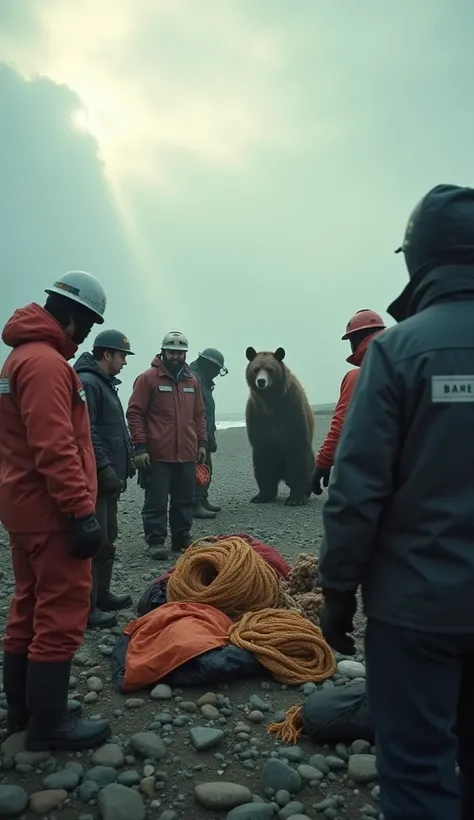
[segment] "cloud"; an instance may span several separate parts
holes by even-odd
[[[66,270],[77,268],[90,271],[101,279],[108,297],[107,317],[131,335],[138,333],[142,323],[140,312],[143,302],[138,289],[133,286],[135,262],[102,172],[94,141],[89,137],[70,131],[70,116],[77,106],[77,99],[68,88],[58,86],[45,78],[28,82],[0,63],[0,99],[9,116],[2,118],[2,136],[0,146],[0,221],[2,228],[0,259],[2,274],[2,297],[0,303],[0,328],[17,307],[32,301],[44,303],[44,289]]]
[[[22,77],[10,75],[7,96],[1,85],[2,118],[0,207],[6,239],[2,247],[4,267],[15,275],[0,309],[30,300],[32,284],[66,267],[87,267],[104,279],[110,294],[107,321],[124,329],[139,352],[133,363],[134,373],[146,366],[165,332],[176,327],[188,334],[193,356],[201,347],[216,346],[224,350],[230,373],[219,388],[219,408],[237,411],[245,402],[245,347],[287,347],[289,362],[316,402],[336,398],[348,351],[340,339],[349,316],[362,306],[382,312],[407,280],[402,258],[394,255],[411,208],[427,189],[441,181],[471,183],[474,118],[472,96],[474,6],[445,0],[417,4],[407,0],[389,6],[377,0],[329,2],[325,0],[57,0],[11,0],[0,4],[0,54]]]
[[[0,31],[0,46],[3,57],[28,79],[38,73],[73,88],[83,106],[72,116],[76,126],[90,131],[96,139],[109,176],[113,179],[140,178],[142,182],[168,184],[166,158],[168,151],[178,151],[230,171],[243,165],[254,146],[288,144],[302,135],[287,116],[283,94],[276,91],[284,85],[284,74],[290,46],[281,29],[242,11],[238,3],[224,0],[139,0],[133,3],[128,0],[82,0],[80,4],[70,0],[16,0],[16,24]],[[19,24],[34,11],[35,37]]]

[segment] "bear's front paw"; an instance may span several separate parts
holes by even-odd
[[[301,506],[305,506],[308,502],[308,498],[306,497],[303,498],[299,497],[293,497],[290,495],[285,501],[285,505],[288,506],[294,506],[292,507]]]

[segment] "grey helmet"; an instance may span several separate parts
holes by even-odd
[[[225,360],[223,354],[218,350],[214,348],[209,347],[198,353],[198,356],[201,358],[209,361],[218,367],[220,375],[223,376],[227,375],[228,370],[225,366]]]
[[[166,350],[181,351],[185,352],[189,350],[188,342],[187,338],[181,332],[177,331],[172,331],[167,333],[163,339],[161,346],[161,350]]]
[[[86,272],[78,270],[73,270],[64,274],[56,281],[52,287],[45,289],[46,294],[57,294],[76,302],[82,305],[91,311],[95,316],[95,322],[101,325],[104,321],[103,316],[106,306],[106,297],[104,289],[96,277]]]
[[[105,330],[99,333],[95,339],[93,344],[93,348],[100,348],[110,350],[123,352],[129,355],[135,355],[131,349],[129,339],[121,331],[111,329],[113,330]]]

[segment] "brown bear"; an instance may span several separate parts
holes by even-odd
[[[314,431],[315,417],[302,386],[284,363],[285,351],[281,346],[274,352],[265,351],[257,352],[252,346],[246,349],[247,360],[246,377],[250,392],[246,408],[246,419],[248,439],[252,448],[254,473],[259,492],[250,500],[254,503],[267,503],[276,499],[280,481],[285,481],[291,492],[285,502],[289,506],[300,506],[306,504],[311,494],[311,478],[315,462],[312,444]]]

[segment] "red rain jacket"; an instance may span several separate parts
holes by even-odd
[[[167,372],[160,357],[156,355],[151,367],[139,376],[135,381],[126,416],[135,450],[148,452],[152,460],[170,462],[188,462],[196,460],[199,442],[207,442],[205,410],[201,390],[198,382],[186,365],[177,382]]]
[[[9,532],[15,533],[68,531],[68,516],[82,517],[94,512],[97,492],[97,476],[86,401],[79,378],[67,360],[75,354],[77,348],[54,318],[36,303],[16,311],[4,327],[2,338],[6,345],[13,348],[2,368],[0,376],[0,520]]]
[[[340,395],[333,415],[328,433],[323,443],[316,456],[316,466],[325,469],[330,469],[333,464],[335,452],[339,440],[350,402],[359,374],[359,369],[352,369],[346,373],[341,382]],[[377,331],[363,340],[355,352],[348,357],[346,361],[360,368],[371,340],[382,331]]]

